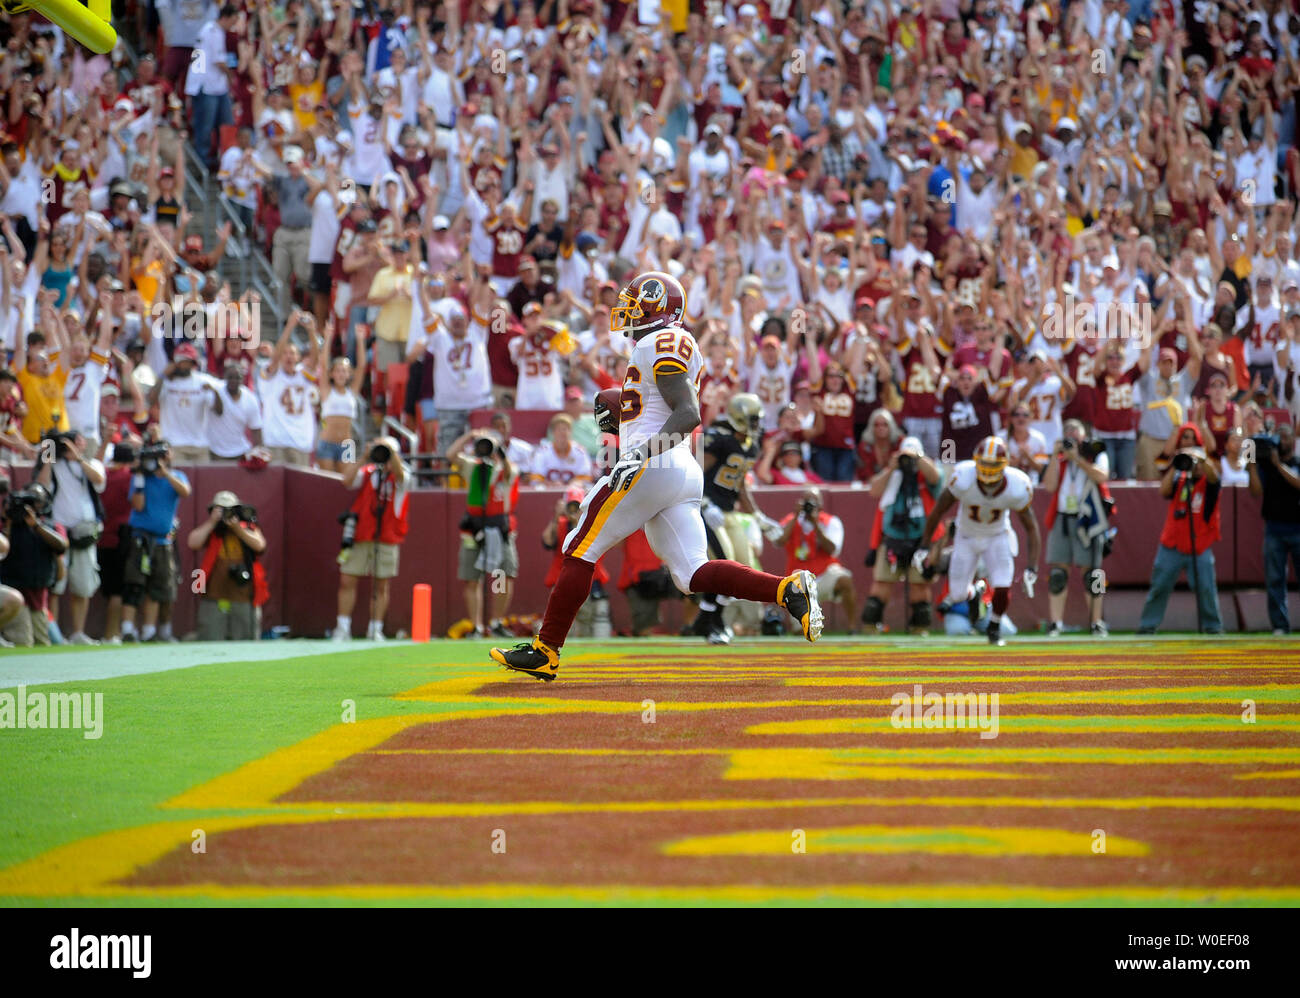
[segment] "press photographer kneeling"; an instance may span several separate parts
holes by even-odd
[[[33,482],[21,491],[6,494],[0,521],[0,531],[8,540],[8,555],[0,564],[0,584],[21,593],[25,609],[10,620],[4,630],[5,638],[14,644],[23,646],[50,645],[47,609],[49,591],[57,579],[59,555],[67,550],[67,540],[51,518],[52,497],[44,486]]]
[[[264,569],[259,557],[266,549],[266,541],[257,524],[256,509],[240,503],[234,492],[221,490],[214,497],[206,519],[190,532],[187,543],[190,551],[201,552],[200,565],[202,589],[197,616],[198,640],[254,640],[259,634],[257,610],[269,596]]]
[[[1177,450],[1160,484],[1162,496],[1171,499],[1154,564],[1150,588],[1141,616],[1138,635],[1152,635],[1163,620],[1168,600],[1181,574],[1186,570],[1197,598],[1198,631],[1211,634],[1222,634],[1222,628],[1212,545],[1220,538],[1220,515],[1218,501],[1220,492],[1219,463],[1206,457],[1199,429],[1189,422],[1177,430]]]
[[[156,628],[161,606],[170,606],[175,600],[177,589],[177,564],[173,544],[174,526],[179,500],[191,496],[191,487],[185,474],[170,467],[171,453],[168,443],[154,438],[142,446],[133,471],[129,497],[132,510],[128,519],[129,537],[123,567],[122,641],[173,640],[168,622],[163,629]],[[136,612],[142,603],[143,607],[141,629],[137,636],[135,625]]]
[[[103,514],[100,498],[106,483],[105,470],[101,462],[82,453],[86,443],[82,435],[69,431],[49,431],[43,437],[37,452],[38,465],[34,480],[48,489],[52,497],[52,519],[65,532],[69,547],[64,575],[51,590],[50,610],[52,619],[59,621],[59,597],[66,593],[70,596],[71,626],[67,639],[68,644],[97,644],[84,631],[89,602],[99,588],[100,580],[96,546],[102,529]]]

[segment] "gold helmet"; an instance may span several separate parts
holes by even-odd
[[[997,485],[1003,480],[1009,461],[1009,452],[1004,441],[993,435],[982,440],[976,449],[974,456],[977,480],[984,485]]]
[[[738,436],[744,439],[756,437],[761,431],[763,412],[762,404],[757,396],[751,393],[739,393],[732,396],[727,405],[726,419]]]

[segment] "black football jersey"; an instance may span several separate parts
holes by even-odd
[[[712,467],[704,471],[704,496],[724,511],[732,511],[735,507],[745,477],[757,461],[760,451],[757,439],[751,439],[746,447],[737,437],[731,425],[724,418],[720,418],[707,428],[703,436],[703,447],[704,453],[713,455],[716,461]]]

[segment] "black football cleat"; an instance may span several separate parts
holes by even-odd
[[[1002,637],[1001,632],[1000,624],[990,622],[987,629],[987,635],[989,644],[996,647],[1005,647],[1006,643],[1005,639]]]
[[[816,578],[808,570],[800,570],[781,580],[778,590],[777,599],[800,625],[804,637],[810,642],[816,642],[822,633],[824,622],[824,616],[818,600]]]
[[[551,682],[557,677],[559,653],[544,643],[538,637],[531,642],[521,642],[511,649],[491,648],[490,657],[496,662],[509,670],[523,673],[546,682]]]

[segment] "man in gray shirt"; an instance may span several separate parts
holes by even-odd
[[[161,69],[162,77],[172,82],[175,92],[184,93],[186,75],[202,27],[216,15],[217,5],[213,0],[157,0],[154,5],[160,22],[167,51]]]
[[[1191,358],[1181,371],[1177,370],[1177,352],[1171,348],[1159,348],[1158,363],[1150,366],[1136,384],[1142,400],[1136,458],[1137,476],[1139,480],[1154,481],[1161,479],[1161,471],[1157,469],[1155,461],[1162,451],[1167,440],[1186,419],[1190,404],[1190,392],[1199,373],[1200,363]],[[1153,342],[1147,349],[1148,353],[1158,348],[1158,344]]]
[[[297,278],[297,300],[301,303],[307,302],[311,271],[309,256],[312,219],[311,203],[324,185],[322,181],[308,176],[304,170],[304,153],[299,147],[291,146],[285,149],[283,155],[287,173],[274,175],[270,185],[277,199],[281,221],[272,239],[272,264],[276,275],[283,284],[285,299],[283,303],[287,305],[291,275]]]

